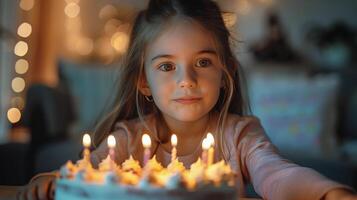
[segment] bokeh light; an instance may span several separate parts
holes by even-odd
[[[99,13],[99,18],[101,19],[105,19],[103,20],[109,19],[115,17],[118,13],[118,12],[117,8],[112,5],[108,4],[109,5],[106,5],[101,9]]]
[[[12,87],[13,91],[18,93],[23,91],[25,87],[25,80],[23,78],[19,77],[15,77],[12,81]]]
[[[24,74],[28,71],[29,65],[28,61],[24,59],[20,59],[16,61],[15,65],[15,69],[16,73],[20,74]]]
[[[118,32],[114,34],[111,39],[111,44],[114,49],[118,52],[120,53],[124,53],[126,51],[129,40],[127,33],[122,32]]]
[[[27,43],[23,41],[19,41],[15,46],[14,51],[15,55],[19,56],[23,56],[27,54],[28,50],[28,45]]]
[[[16,123],[20,121],[21,117],[21,113],[19,109],[17,108],[10,108],[7,113],[8,120],[12,123]]]
[[[72,3],[68,3],[65,8],[64,11],[67,16],[71,18],[74,18],[78,16],[80,12],[80,8],[78,4],[76,3],[70,2]]]
[[[24,11],[28,11],[32,9],[34,5],[34,0],[21,0],[19,5],[21,9],[26,10]]]
[[[31,35],[32,31],[32,27],[29,23],[25,22],[23,23],[18,27],[17,34],[22,37],[25,38]]]

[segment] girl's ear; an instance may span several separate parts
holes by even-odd
[[[142,95],[143,94],[145,96],[152,96],[151,93],[151,92],[150,88],[148,84],[145,76],[144,76],[140,78],[138,82],[138,88]]]

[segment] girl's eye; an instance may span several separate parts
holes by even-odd
[[[164,63],[160,65],[159,64],[159,69],[162,71],[170,71],[175,69],[174,65],[170,63]]]
[[[205,59],[201,59],[197,60],[196,65],[196,66],[201,67],[206,67],[212,64],[211,60],[204,58]]]

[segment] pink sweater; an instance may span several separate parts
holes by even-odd
[[[224,137],[226,141],[230,156],[228,161],[232,168],[237,174],[237,179],[239,187],[239,196],[244,198],[245,184],[251,181],[255,190],[262,198],[270,200],[316,200],[321,199],[329,190],[337,188],[344,188],[348,189],[348,187],[332,181],[328,179],[311,169],[299,166],[283,158],[278,154],[276,149],[267,137],[258,119],[253,117],[241,117],[237,115],[229,114],[224,133]],[[121,163],[131,155],[136,159],[141,161],[143,156],[143,148],[141,144],[141,131],[145,129],[143,124],[137,119],[135,120],[123,121],[116,124],[115,130],[112,134],[116,137],[117,142],[116,149],[116,162]],[[158,161],[165,166],[169,164],[171,156],[158,142],[157,130],[159,125],[154,115],[147,115],[145,120],[151,132],[149,134],[153,141],[151,152],[155,152]],[[108,150],[106,142],[102,142],[96,150],[92,154],[92,161],[95,166],[108,155]],[[192,154],[183,156],[178,156],[178,158],[187,168],[198,159],[202,152],[200,144]],[[223,158],[220,152],[217,149],[215,156],[216,161]],[[217,116],[211,118],[210,124],[215,124],[217,120]],[[214,133],[213,125],[208,131]]]

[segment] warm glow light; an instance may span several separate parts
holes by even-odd
[[[22,37],[25,38],[31,35],[32,31],[32,27],[31,24],[30,24],[26,22],[23,23],[18,27],[17,34]]]
[[[147,134],[143,134],[142,139],[142,143],[145,149],[146,148],[150,148],[151,146],[151,140],[149,135]]]
[[[29,67],[29,64],[27,60],[23,59],[20,59],[16,61],[15,65],[15,69],[16,73],[21,74],[23,74],[27,72]]]
[[[21,97],[15,97],[11,99],[11,105],[14,107],[16,107],[21,110],[24,108],[24,103],[25,105],[24,99]]]
[[[208,133],[206,137],[206,138],[208,141],[210,145],[210,146],[214,146],[214,138],[212,134],[210,133]]]
[[[23,56],[27,54],[28,50],[28,46],[26,42],[22,41],[19,41],[15,46],[14,51],[15,55],[19,56]]]
[[[177,137],[174,133],[171,137],[171,142],[172,146],[175,146],[173,147],[177,146]]]
[[[120,53],[124,53],[126,50],[129,40],[129,38],[127,34],[123,32],[118,32],[114,34],[111,39],[111,44],[114,49],[118,52]]]
[[[26,10],[24,11],[28,11],[32,9],[34,5],[34,0],[21,0],[19,5],[21,9]]]
[[[100,11],[99,14],[99,18],[102,19],[109,19],[114,17],[118,14],[118,10],[113,5],[107,4],[109,5],[105,5]]]
[[[109,148],[115,148],[116,145],[116,141],[114,136],[112,135],[110,135],[107,140],[107,144]]]
[[[91,139],[89,134],[85,134],[83,137],[83,141],[82,142],[84,147],[89,148],[91,144]],[[115,139],[114,140],[115,142]]]
[[[66,6],[64,11],[67,16],[71,18],[74,18],[78,16],[80,12],[80,8],[78,4],[73,2],[69,3]]]
[[[23,91],[25,87],[25,80],[23,78],[19,77],[15,77],[12,81],[12,87],[13,91],[18,93]]]
[[[19,109],[17,108],[10,108],[7,113],[8,120],[12,123],[18,123],[16,122],[20,121],[21,117],[21,113]]]
[[[92,40],[90,38],[86,38],[85,37],[81,38],[76,42],[75,47],[77,52],[81,55],[89,55],[93,50],[94,45]]]
[[[205,138],[204,140],[203,138],[202,145],[202,149],[204,150],[208,150],[209,149],[211,144],[207,138]]]

